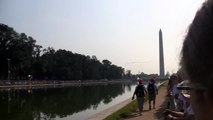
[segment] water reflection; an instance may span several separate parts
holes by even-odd
[[[56,119],[69,118],[71,119],[73,114],[84,113],[81,112],[89,109],[96,110],[100,104],[109,104],[116,97],[125,93],[125,91],[132,91],[132,85],[128,84],[110,84],[106,85],[96,85],[76,87],[53,88],[47,89],[42,89],[14,90],[0,91],[0,120],[27,120]],[[85,113],[84,118],[88,117],[89,113]]]

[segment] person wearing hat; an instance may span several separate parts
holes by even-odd
[[[190,25],[183,43],[182,50],[182,52],[180,64],[181,66],[184,70],[185,71],[191,85],[187,88],[190,90],[190,100],[192,107],[193,110],[195,114],[195,119],[198,120],[212,120],[213,118],[213,0],[206,0],[197,12],[191,24]]]
[[[195,120],[194,113],[191,106],[190,101],[190,95],[184,94],[183,95],[185,100],[185,105],[184,103],[185,110],[183,112],[173,111],[175,110],[166,109],[163,113],[165,116],[165,120]]]
[[[169,110],[170,108],[178,110],[177,105],[177,101],[179,93],[180,92],[177,88],[178,82],[178,78],[176,74],[172,74],[170,77],[168,85],[168,97],[169,95],[167,107]]]
[[[144,98],[147,93],[147,92],[143,84],[143,79],[139,79],[138,83],[139,81],[139,83],[136,87],[132,97],[132,100],[134,100],[134,97],[136,94],[138,106],[139,111],[139,115],[142,115],[144,100]]]
[[[181,90],[180,95],[178,96],[182,96],[183,100],[183,104],[184,102],[183,106],[184,110],[183,112],[175,111],[168,109],[166,109],[163,113],[165,116],[166,114],[165,120],[195,120],[194,113],[191,106],[190,101],[190,94],[189,96],[188,92],[185,92],[186,88],[183,84],[179,84],[177,87],[177,89]]]
[[[149,106],[149,110],[151,110],[151,101],[153,101],[153,109],[155,109],[155,105],[156,95],[158,94],[158,90],[156,84],[155,83],[155,79],[154,78],[150,78],[149,81],[149,83],[147,87],[148,94]]]

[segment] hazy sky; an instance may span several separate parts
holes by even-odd
[[[130,70],[134,73],[144,72],[147,73],[159,73],[159,41],[158,37],[160,27],[163,33],[164,54],[165,72],[174,72],[178,69],[179,57],[183,39],[186,33],[187,29],[193,18],[196,12],[200,7],[204,0],[0,0],[0,23],[6,24],[15,29],[19,33],[25,33],[37,40],[37,44],[42,45],[45,49],[49,46],[58,49],[65,49],[73,52],[91,56],[94,55],[101,61],[107,59],[116,65],[124,67],[126,70]]]

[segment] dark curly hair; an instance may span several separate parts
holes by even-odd
[[[188,77],[192,82],[199,83],[207,87],[213,87],[213,1],[209,0],[204,2],[202,6],[198,11],[193,21],[189,27],[188,32],[183,43],[181,60],[180,63],[181,67],[183,67],[186,72]]]

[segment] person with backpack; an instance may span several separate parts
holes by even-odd
[[[148,94],[149,106],[149,110],[151,110],[151,101],[153,101],[153,109],[155,109],[155,103],[156,95],[158,94],[158,90],[156,85],[155,84],[155,79],[153,78],[148,79],[150,80],[150,81],[147,87]]]
[[[139,112],[140,115],[142,115],[144,101],[144,97],[147,93],[147,92],[143,84],[143,80],[141,79],[139,79],[139,83],[136,87],[132,97],[132,99],[133,101],[136,94],[138,104]]]

